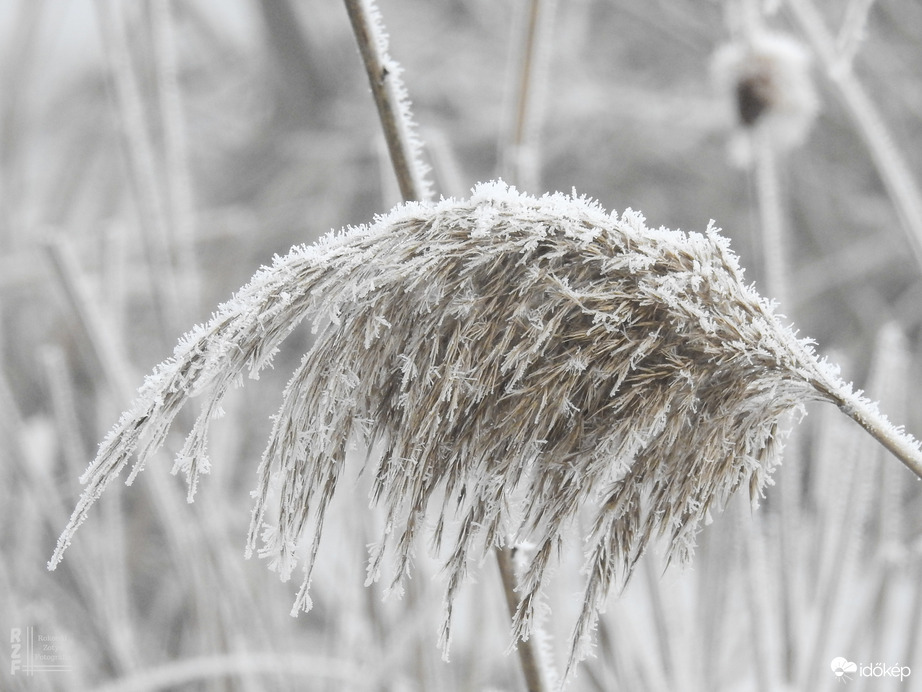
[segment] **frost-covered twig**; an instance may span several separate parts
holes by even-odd
[[[586,539],[586,589],[571,643],[568,673],[588,649],[599,609],[612,587],[624,584],[647,545],[665,535],[670,558],[688,559],[699,523],[743,486],[755,501],[777,462],[780,418],[810,399],[835,402],[922,477],[922,453],[916,441],[894,427],[773,314],[771,306],[746,284],[725,239],[711,228],[704,234],[647,229],[642,216],[629,210],[618,217],[581,198],[553,195],[534,200],[498,182],[476,187],[470,200],[404,205],[366,227],[354,228],[293,251],[260,272],[206,324],[195,328],[145,382],[137,399],[108,436],[82,479],[88,484],[48,566],[56,566],[94,501],[137,454],[129,483],[164,441],[173,419],[190,398],[203,395],[202,410],[173,469],[186,472],[192,497],[199,474],[207,471],[206,432],[226,390],[246,373],[256,377],[297,323],[309,318],[319,335],[287,386],[261,465],[247,552],[258,550],[286,580],[301,560],[305,576],[294,610],[310,608],[308,590],[326,509],[341,475],[350,441],[358,439],[374,451],[372,501],[386,508],[386,531],[371,556],[369,579],[379,579],[384,553],[397,555],[392,587],[404,580],[427,515],[435,518],[431,539],[447,573],[445,642],[450,630],[451,606],[469,568],[510,537],[535,545],[519,585],[520,602],[512,627],[517,638],[529,637],[548,567],[577,516],[586,513],[593,527]]]
[[[421,146],[412,117],[408,95],[400,77],[403,68],[388,55],[388,44],[379,13],[373,0],[345,0],[346,6],[378,111],[388,149],[403,199],[407,201],[429,200],[432,196],[431,185],[426,177],[426,169],[421,159]]]

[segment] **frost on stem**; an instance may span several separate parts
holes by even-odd
[[[206,403],[176,462],[194,487],[198,474],[208,470],[204,454],[207,423],[230,385],[264,368],[281,342],[302,319],[312,319],[318,338],[287,386],[258,474],[248,554],[262,537],[260,552],[286,580],[296,565],[296,548],[304,538],[311,540],[295,610],[310,607],[307,592],[326,507],[335,490],[351,436],[376,449],[372,500],[386,509],[388,529],[372,556],[369,575],[376,579],[386,551],[398,558],[392,585],[400,586],[427,515],[435,515],[432,543],[444,560],[448,581],[443,641],[448,642],[451,606],[468,567],[509,536],[534,545],[519,581],[521,603],[513,623],[516,637],[527,638],[551,560],[576,514],[588,513],[593,528],[585,543],[587,588],[572,640],[571,665],[583,655],[600,607],[611,588],[624,583],[646,546],[659,535],[668,538],[669,557],[688,559],[699,522],[741,486],[756,500],[777,459],[780,416],[813,398],[832,401],[919,462],[918,444],[889,425],[780,321],[744,279],[726,240],[710,227],[704,234],[648,229],[640,213],[609,214],[584,198],[550,195],[535,200],[497,182],[476,187],[470,200],[403,205],[366,227],[351,228],[278,258],[179,344],[173,356],[155,369],[84,475],[85,490],[49,564],[55,567],[90,506],[136,454],[129,481],[160,446],[177,412],[189,398],[202,394]]]
[[[422,142],[418,136],[416,123],[413,119],[410,99],[402,80],[402,67],[389,55],[388,36],[379,10],[374,0],[346,0],[346,8],[355,33],[384,131],[385,138],[404,200],[430,200],[433,196],[432,186],[426,175],[429,169],[422,161]]]

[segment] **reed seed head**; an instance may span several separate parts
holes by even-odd
[[[203,408],[175,463],[189,478],[190,500],[199,474],[208,470],[205,441],[208,422],[227,390],[245,372],[255,376],[298,322],[309,317],[318,336],[287,386],[260,469],[247,552],[256,548],[286,580],[303,555],[304,579],[294,610],[309,608],[308,587],[326,508],[337,486],[350,444],[358,440],[374,451],[372,500],[387,510],[387,530],[371,554],[369,579],[378,579],[385,552],[396,557],[393,586],[409,571],[417,535],[427,532],[443,561],[448,581],[442,643],[448,645],[451,605],[469,567],[510,538],[534,545],[520,584],[521,605],[513,623],[516,637],[527,637],[552,556],[578,515],[589,515],[593,529],[585,539],[587,591],[574,633],[571,664],[582,656],[601,605],[612,587],[624,583],[649,542],[665,535],[670,556],[687,560],[700,522],[742,486],[756,499],[778,459],[780,416],[814,398],[842,404],[851,396],[833,372],[773,314],[772,307],[747,285],[725,238],[710,226],[704,234],[648,228],[637,212],[610,215],[586,199],[555,194],[535,200],[497,182],[476,187],[470,200],[404,205],[371,223],[298,248],[264,268],[205,324],[193,330],[147,380],[83,477],[87,487],[49,565],[56,565],[90,506],[136,454],[129,482],[162,443],[177,412],[192,397],[203,396]]]
[[[810,73],[810,59],[807,50],[796,40],[786,35],[760,30],[751,32],[747,37],[725,45],[715,53],[712,64],[715,82],[728,103],[734,104],[736,120],[743,130],[764,132],[772,143],[781,150],[786,150],[801,144],[807,136],[818,111],[818,100]]]

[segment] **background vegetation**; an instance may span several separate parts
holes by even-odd
[[[9,648],[0,649],[0,689],[31,690],[512,690],[521,687],[514,658],[505,656],[509,624],[495,567],[488,562],[462,598],[450,663],[441,662],[435,642],[442,588],[432,567],[422,559],[405,598],[382,601],[379,588],[364,589],[366,545],[380,518],[367,510],[366,478],[335,500],[312,590],[315,608],[308,616],[288,617],[295,589],[242,556],[256,465],[285,381],[310,339],[302,329],[278,357],[276,370],[232,395],[213,435],[214,471],[188,506],[182,481],[168,476],[169,457],[140,477],[132,493],[116,488],[104,498],[56,573],[44,564],[80,490],[76,479],[148,370],[170,352],[177,338],[277,252],[390,208],[399,198],[344,7],[328,0],[147,0],[142,3],[9,0],[0,6],[0,624],[68,636],[68,672],[9,677]],[[919,668],[907,681],[852,679],[852,690],[922,689],[922,558],[918,541],[922,501],[914,478],[835,410],[812,409],[789,443],[775,486],[758,512],[734,505],[703,532],[694,566],[665,572],[650,559],[600,623],[597,656],[581,666],[574,690],[833,690],[832,658]],[[700,231],[715,218],[760,286],[763,251],[754,176],[730,162],[727,143],[737,134],[732,103],[711,85],[710,56],[731,37],[730,5],[696,0],[571,0],[557,3],[536,79],[526,169],[516,176],[528,192],[577,189],[612,209],[641,208],[650,224]],[[781,200],[788,230],[789,284],[781,310],[910,431],[922,432],[919,402],[922,274],[906,236],[912,222],[895,202],[837,83],[819,61],[814,73],[822,110],[808,140],[779,161]],[[381,0],[394,57],[401,62],[437,187],[442,194],[464,195],[475,182],[509,173],[526,2]],[[853,74],[874,104],[908,168],[897,173],[911,189],[922,168],[922,5],[906,0],[819,3],[820,16],[835,36],[852,10],[870,7]],[[579,554],[565,555],[551,593],[549,628],[559,642],[566,639],[580,589]],[[769,25],[804,39],[793,1],[767,16]]]

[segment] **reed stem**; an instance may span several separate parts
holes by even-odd
[[[377,25],[363,0],[344,0],[367,73],[383,129],[391,160],[404,201],[419,201],[428,197],[427,186],[416,163],[408,128],[410,124],[400,106],[405,98],[394,84],[397,74],[387,66],[390,60],[381,48],[382,43]],[[546,692],[549,688],[545,683],[540,664],[539,654],[533,639],[518,642],[517,649],[528,692]],[[511,549],[496,547],[495,552],[498,566],[502,579],[504,592],[510,613],[513,619],[520,603],[515,591],[516,581]]]
[[[869,403],[854,395],[838,403],[840,409],[862,427],[920,479],[922,479],[922,453],[917,444],[912,444],[906,434],[900,432]]]
[[[783,206],[780,187],[777,154],[770,139],[764,132],[757,133],[755,170],[763,250],[763,256],[766,294],[770,296],[784,309],[789,309],[787,253],[786,249],[787,245]]]
[[[417,143],[414,137],[404,90],[399,78],[399,66],[390,59],[385,50],[386,45],[375,13],[371,12],[367,0],[344,0],[369,81],[393,167],[404,201],[420,201],[431,197],[416,155]]]
[[[549,687],[546,681],[539,651],[534,644],[535,639],[534,634],[527,640],[519,640],[516,647],[528,692],[549,692]],[[519,606],[520,599],[516,591],[517,582],[513,556],[516,548],[498,547],[494,550],[503,585],[504,594],[511,618],[514,618]]]

